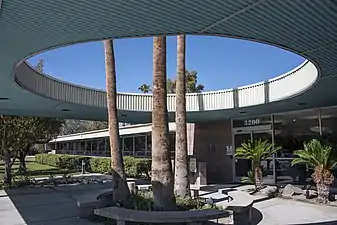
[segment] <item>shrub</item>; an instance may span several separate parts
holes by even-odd
[[[65,155],[59,155],[59,161],[58,168],[64,169],[75,170],[80,170],[82,167],[82,160],[84,160],[86,167],[86,169],[89,168],[89,160],[90,158],[86,156]]]
[[[86,156],[73,155],[57,154],[37,154],[35,157],[36,162],[42,164],[53,166],[61,169],[76,170],[81,170],[82,160],[84,160],[86,164],[86,171],[89,171],[99,173],[111,173],[111,160],[108,158],[93,158]],[[125,156],[124,159],[125,172],[127,177],[138,178],[145,174],[148,178],[151,170],[151,161],[150,159],[130,157],[131,156]]]
[[[86,167],[89,168],[89,157],[85,156],[70,155],[60,154],[39,154],[35,155],[35,161],[38,163],[52,166],[57,167],[61,169],[76,170],[80,170],[82,166],[82,161],[83,159],[86,163]]]
[[[38,154],[36,155],[35,156],[35,161],[38,163],[46,165],[55,166],[53,167],[58,167],[59,163],[59,155],[51,154]]]
[[[111,171],[111,160],[107,158],[90,158],[89,162],[90,166],[90,168],[91,172],[102,173],[106,173]]]
[[[177,210],[184,211],[194,210],[215,209],[221,210],[224,209],[220,206],[212,205],[208,205],[205,201],[201,201],[197,199],[193,199],[187,198],[176,197],[176,200]],[[134,209],[147,211],[152,210],[154,200],[153,193],[151,192],[139,192],[141,193],[131,195],[131,201]]]
[[[138,158],[127,156],[126,156],[122,159],[124,160],[124,164],[126,175],[127,177],[138,178],[142,176],[142,173],[149,177],[149,173],[151,169],[151,161],[148,159],[142,158]],[[91,158],[90,161],[90,168],[92,172],[103,173],[111,172],[111,163],[110,159],[106,158]]]
[[[142,158],[138,158],[127,156],[126,156],[122,159],[124,159],[125,172],[126,172],[127,177],[137,178],[142,176],[144,174],[148,177],[151,170],[151,161],[150,159]]]

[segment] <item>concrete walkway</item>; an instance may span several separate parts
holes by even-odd
[[[0,225],[57,225],[61,224],[72,225],[92,225],[97,223],[91,222],[77,218],[76,196],[85,193],[89,193],[94,190],[110,188],[111,184],[89,184],[85,185],[62,187],[36,188],[25,188],[6,191],[0,191]],[[279,225],[294,224],[298,225],[302,224],[321,225],[337,225],[337,207],[333,207],[320,205],[316,205],[290,200],[277,198],[260,202],[254,204],[253,217],[253,225]]]
[[[302,224],[323,225],[337,225],[337,207],[318,205],[311,204],[297,201],[277,198],[264,201],[254,204],[255,214],[253,211],[253,216],[254,224],[265,225],[279,225],[294,224],[298,225]],[[262,218],[257,218],[261,216],[258,212],[262,214]]]

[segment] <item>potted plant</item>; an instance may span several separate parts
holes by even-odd
[[[292,165],[301,164],[306,164],[314,169],[314,173],[312,175],[313,180],[317,186],[318,198],[317,200],[322,203],[328,203],[329,201],[330,189],[330,185],[333,183],[334,179],[332,172],[337,166],[337,154],[333,149],[331,145],[321,143],[318,139],[314,139],[309,142],[303,144],[303,150],[295,150],[294,155],[298,157],[292,160]]]

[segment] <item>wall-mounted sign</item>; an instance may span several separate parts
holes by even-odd
[[[193,173],[197,172],[197,162],[196,158],[190,158],[189,166],[190,168],[190,172],[194,172]]]
[[[233,155],[234,154],[233,149],[233,147],[231,146],[226,146],[226,154],[229,155]]]
[[[233,122],[233,126],[234,128],[239,127],[247,127],[254,126],[267,125],[272,124],[271,116],[270,115],[268,116],[264,116],[260,117],[250,118],[234,119]]]

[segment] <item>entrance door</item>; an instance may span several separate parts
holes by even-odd
[[[258,139],[267,140],[272,144],[272,134],[271,130],[257,129],[260,127],[256,127],[256,129],[252,129],[248,131],[243,130],[239,130],[233,134],[234,148],[235,149],[239,148],[244,143],[249,141]],[[234,158],[235,168],[235,177],[234,182],[242,182],[242,178],[248,176],[248,171],[252,170],[252,165],[251,160],[246,159],[242,158]],[[261,163],[262,165],[263,174],[264,182],[267,184],[274,184],[273,162],[273,158],[268,158],[270,159],[265,160]]]

